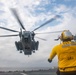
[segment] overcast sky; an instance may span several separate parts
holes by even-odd
[[[11,11],[10,8],[15,8],[19,14],[20,17],[22,22],[23,23],[25,28],[27,29],[25,30],[31,31],[45,22],[49,19],[53,17],[55,15],[59,15],[62,17],[56,20],[51,23],[50,23],[36,31],[37,32],[45,32],[43,31],[47,32],[52,31],[50,32],[55,31],[66,30],[66,29],[70,30],[73,34],[74,36],[76,33],[76,0],[0,0],[0,26],[6,27],[12,29],[20,31],[18,30],[20,30],[20,26]],[[39,50],[34,53],[30,56],[29,57],[24,55],[23,53],[21,54],[17,51],[14,43],[15,41],[19,41],[19,37],[10,37],[2,38],[1,36],[0,41],[0,67],[48,67],[57,66],[57,58],[56,56],[51,64],[47,62],[47,60],[51,51],[54,46],[55,45],[60,43],[60,41],[54,41],[54,39],[58,37],[61,34],[59,33],[55,33],[51,34],[45,34],[47,35],[42,34],[42,35],[40,34],[36,35],[36,36],[47,39],[47,41],[43,41],[36,38],[36,42],[38,40],[40,44],[39,45]],[[5,34],[16,34],[18,33],[11,32],[1,29],[0,30],[0,35]]]

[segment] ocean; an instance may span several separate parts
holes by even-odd
[[[25,74],[27,75],[56,75],[56,73],[54,72],[32,72],[30,73]]]
[[[8,72],[10,73],[4,72],[6,73],[0,73],[0,75],[56,75],[56,73],[54,72],[35,72],[27,73],[15,72]]]
[[[51,69],[45,70],[48,68],[45,69],[33,68],[28,69],[30,68],[25,69],[27,68],[0,68],[0,75],[56,75],[56,69]]]

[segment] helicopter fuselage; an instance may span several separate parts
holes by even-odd
[[[16,42],[15,43],[18,51],[19,49],[21,54],[22,52],[23,51],[25,55],[31,55],[33,50],[34,53],[36,49],[37,50],[38,50],[38,46],[39,42],[37,41],[35,41],[34,36],[34,32],[26,31],[22,31],[24,32],[20,33],[20,41]]]

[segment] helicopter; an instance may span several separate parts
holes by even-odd
[[[42,27],[55,20],[58,18],[60,18],[60,15],[56,15],[52,18],[47,21],[38,27],[36,28],[32,31],[27,31],[22,23],[18,14],[16,10],[15,9],[11,9],[11,10],[13,14],[17,20],[20,26],[21,26],[20,31],[18,31],[11,29],[0,26],[0,28],[8,31],[14,32],[18,32],[20,34],[10,35],[1,35],[0,37],[6,37],[19,36],[20,38],[20,40],[19,41],[15,41],[15,45],[18,51],[20,51],[20,53],[24,52],[25,55],[31,55],[33,51],[34,54],[36,49],[37,51],[39,46],[39,41],[35,41],[35,37],[36,33],[33,31],[35,31]],[[42,38],[37,37],[37,38],[45,41],[47,40]],[[59,31],[57,32],[62,32],[60,31]],[[52,33],[52,32],[51,31],[51,33]]]

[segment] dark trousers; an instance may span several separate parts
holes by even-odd
[[[59,69],[57,69],[56,74],[59,75],[60,75],[60,73]]]
[[[76,71],[71,71],[69,72],[60,72],[60,75],[76,75]]]

